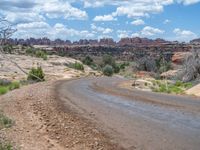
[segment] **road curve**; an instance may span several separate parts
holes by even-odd
[[[57,87],[59,92],[58,95],[67,107],[69,107],[82,116],[97,124],[99,128],[105,132],[112,138],[113,142],[116,142],[127,149],[150,150],[200,150],[200,98],[195,98],[183,96],[178,96],[163,94],[124,89],[119,87],[119,84],[127,80],[116,77],[110,78],[104,77],[100,77],[98,78],[86,78],[68,81],[64,81]]]

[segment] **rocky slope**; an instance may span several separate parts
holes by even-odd
[[[0,78],[4,78],[14,80],[22,80],[27,78],[27,75],[25,74],[19,69],[11,62],[9,61],[11,60],[17,63],[21,68],[27,72],[29,72],[29,71],[32,67],[41,66],[44,71],[47,80],[53,80],[57,79],[77,77],[83,75],[87,75],[91,73],[89,72],[94,72],[89,67],[85,66],[85,70],[84,72],[75,70],[68,67],[67,68],[67,64],[76,62],[77,60],[71,58],[55,56],[55,55],[48,56],[48,60],[42,60],[44,59],[29,56],[21,55],[10,55],[6,54],[4,58],[1,54],[0,57]]]
[[[186,91],[186,94],[190,95],[199,96],[200,96],[200,84],[197,85]]]

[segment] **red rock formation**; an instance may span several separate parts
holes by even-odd
[[[185,58],[191,53],[189,52],[176,52],[172,57],[172,62],[176,64],[182,64],[183,63]]]

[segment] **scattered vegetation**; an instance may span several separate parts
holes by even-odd
[[[130,63],[128,62],[122,62],[124,63],[120,63],[119,66],[120,70],[124,70],[126,67],[130,65]]]
[[[12,54],[13,50],[13,46],[9,44],[3,46],[3,50],[5,53]]]
[[[155,92],[169,93],[180,94],[184,93],[185,90],[190,88],[192,87],[192,83],[185,83],[181,81],[177,81],[174,83],[170,83],[166,81],[166,82],[158,80],[154,81],[156,82],[153,82],[154,87],[153,85],[152,90]]]
[[[29,48],[27,49],[26,50],[26,54],[27,54],[34,57],[41,58],[44,60],[47,60],[48,59],[47,54],[45,51],[38,49],[33,48]]]
[[[83,61],[83,64],[90,66],[94,64],[94,63],[93,59],[89,56],[87,56],[83,59],[82,63]]]
[[[93,70],[97,70],[100,68],[98,66],[90,56],[87,56],[82,60],[83,64],[90,66]]]
[[[9,118],[5,116],[1,111],[0,114],[0,130],[4,128],[9,128],[13,125],[13,121]]]
[[[110,55],[104,55],[102,59],[103,59],[102,62],[103,60],[103,65],[106,66],[107,65],[114,66],[115,64],[115,59]]]
[[[6,87],[4,87],[0,86],[0,95],[6,94],[8,92],[8,88]]]
[[[67,65],[69,67],[77,70],[84,71],[84,67],[83,64],[79,63],[80,62],[74,62],[76,63],[71,63]]]
[[[110,65],[106,65],[103,69],[103,74],[107,76],[112,76],[114,72],[113,67]]]
[[[129,62],[124,62],[116,63],[115,58],[110,55],[107,54],[105,55],[100,59],[98,59],[94,61],[90,56],[87,56],[83,59],[82,60],[83,64],[90,66],[92,69],[102,71],[104,75],[107,75],[107,72],[110,72],[108,73],[109,75],[107,76],[111,76],[115,73],[119,73],[121,71],[119,70],[124,70],[128,65],[129,67]]]
[[[35,55],[35,56],[39,58],[43,58],[43,60],[47,60],[47,56],[46,52],[40,50],[36,50]]]
[[[45,75],[42,69],[42,67],[33,68],[35,67],[31,68],[30,73],[29,71],[28,78],[26,79],[38,82],[40,81],[44,81],[45,79],[44,80],[45,76]]]
[[[13,82],[9,82],[11,81],[1,79],[0,82],[0,95],[6,94],[7,92],[12,90],[20,88],[20,82],[15,81]]]
[[[117,64],[116,63],[114,58],[110,55],[104,55],[102,59],[102,63],[101,66],[103,69],[103,74],[105,70],[112,70],[110,69],[112,68],[113,73],[111,74],[115,73],[119,73],[120,69],[120,66]],[[112,71],[108,71],[110,72]]]
[[[1,143],[0,144],[0,150],[13,150],[13,146],[9,143],[3,143],[5,144]]]

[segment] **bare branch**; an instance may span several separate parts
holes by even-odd
[[[17,30],[13,28],[11,23],[10,23],[6,20],[2,18],[0,18],[0,53],[1,55],[12,63],[19,69],[24,73],[28,75],[28,73],[24,70],[15,62],[5,55],[3,49],[3,47],[6,43],[7,45],[7,39],[11,37]],[[39,80],[39,81],[43,81],[43,79],[42,79],[37,76],[33,74],[30,74],[33,76]]]

